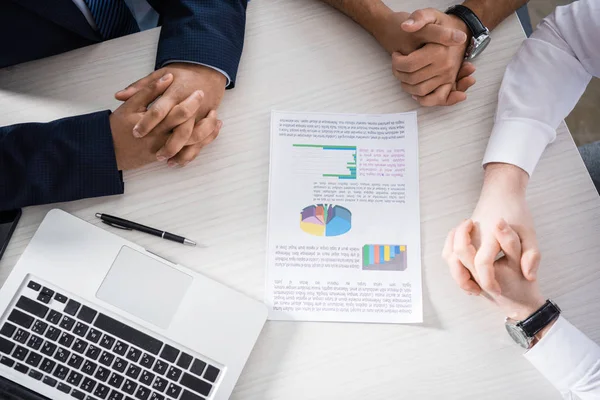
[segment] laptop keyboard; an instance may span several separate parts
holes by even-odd
[[[213,391],[222,370],[208,361],[196,357],[156,337],[146,334],[99,311],[92,305],[86,305],[55,290],[30,280],[20,294],[15,306],[6,311],[8,316],[0,328],[0,363],[75,399],[82,400],[205,400]]]

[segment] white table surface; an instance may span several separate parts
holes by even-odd
[[[125,175],[126,195],[27,208],[0,266],[0,278],[3,283],[47,211],[56,206],[100,226],[93,213],[108,212],[193,238],[205,246],[191,249],[137,232],[112,231],[176,262],[189,266],[254,298],[262,299],[264,292],[269,143],[269,117],[271,109],[352,113],[388,113],[418,110],[420,141],[420,183],[425,324],[396,325],[268,322],[234,392],[233,399],[545,399],[560,398],[549,383],[526,361],[503,329],[503,316],[483,300],[464,295],[453,282],[440,255],[446,233],[474,209],[483,176],[480,164],[493,121],[497,93],[505,67],[524,37],[516,17],[509,18],[494,32],[492,44],[477,63],[477,85],[469,91],[469,100],[454,108],[419,109],[391,75],[390,58],[369,35],[347,18],[315,0],[253,0],[249,7],[246,44],[236,89],[227,93],[220,110],[225,125],[219,138],[185,169],[172,170],[158,163]],[[593,339],[600,342],[600,231],[600,202],[566,127],[562,127],[557,140],[546,152],[532,180],[529,194],[543,254],[540,278],[544,293],[558,301],[567,317]],[[0,71],[0,125],[49,120],[118,106],[112,94],[152,70],[159,29],[153,30]],[[395,10],[412,10],[424,5],[416,0],[389,1]],[[432,0],[428,5],[444,8],[452,1]]]

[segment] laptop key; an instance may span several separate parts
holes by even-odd
[[[75,323],[75,321],[74,319],[67,316],[64,316],[59,325],[62,328],[68,331],[70,331],[73,327]]]
[[[27,346],[34,349],[35,350],[39,350],[44,340],[40,337],[36,335],[31,335],[31,336],[28,342],[27,341]]]
[[[172,366],[171,366],[168,371],[167,373],[167,377],[172,380],[176,382],[177,382],[180,376],[181,376],[182,370],[176,367]]]
[[[100,359],[98,360],[100,364],[102,364],[106,366],[110,366],[113,361],[115,357],[114,355],[108,352],[104,351],[100,357]]]
[[[81,373],[72,370],[69,375],[67,379],[67,382],[72,385],[77,386],[78,386],[82,379],[83,379],[83,375]]]
[[[93,395],[101,399],[106,399],[110,390],[111,389],[107,386],[100,383],[99,383],[94,392]]]
[[[167,369],[168,365],[168,364],[161,360],[157,360],[155,365],[153,369],[153,371],[160,375],[164,375]]]
[[[81,305],[80,303],[74,300],[70,299],[64,309],[65,313],[70,315],[75,316]]]
[[[83,337],[84,337],[89,329],[89,326],[80,322],[77,322],[74,329],[73,328],[73,333],[78,336]]]
[[[54,295],[54,291],[46,287],[43,287],[41,294],[52,297]]]
[[[148,400],[149,396],[150,396],[151,390],[148,388],[143,386],[139,386],[135,394],[135,398],[139,400]]]
[[[173,383],[171,383],[167,389],[166,393],[169,397],[176,398],[178,397],[181,392],[182,388],[179,386]]]
[[[108,369],[101,367],[99,367],[96,372],[94,376],[94,377],[102,382],[106,382],[108,379],[110,375],[111,371]]]
[[[23,364],[19,363],[17,363],[14,367],[15,370],[26,375],[29,370],[29,368]]]
[[[125,378],[123,376],[113,372],[108,382],[110,386],[111,386],[118,389],[121,385],[123,382]]]
[[[83,391],[90,393],[92,392],[96,384],[96,382],[92,379],[88,377],[87,377],[83,379],[83,380],[80,387]]]
[[[12,324],[8,322],[6,322],[2,327],[2,329],[0,329],[0,335],[7,336],[5,337],[11,338],[17,328]]]
[[[43,383],[49,386],[54,387],[56,386],[57,382],[57,380],[49,376],[45,376],[43,380]]]
[[[60,362],[65,363],[66,363],[68,359],[71,354],[69,351],[62,348],[58,348],[58,349],[54,357],[54,358]]]
[[[117,390],[112,390],[107,400],[122,400],[124,399],[124,395],[122,393],[115,391]]]
[[[56,366],[56,362],[48,358],[44,358],[40,367],[41,370],[46,373],[51,373],[55,366]]]
[[[78,353],[83,354],[85,351],[87,347],[87,342],[84,341],[80,339],[76,339],[72,347],[72,350]]]
[[[20,296],[20,297],[15,306],[32,314],[40,318],[44,318],[46,315],[49,309],[48,307],[25,296]]]
[[[152,356],[147,353],[144,353],[141,359],[140,364],[144,367],[150,369],[152,366],[155,360],[155,357]]]
[[[177,366],[178,366],[184,369],[187,369],[191,363],[193,359],[194,358],[190,355],[182,352],[177,362]]]
[[[58,301],[59,302],[64,304],[68,300],[67,297],[59,293],[56,293],[54,297],[54,299]]]
[[[29,332],[25,331],[21,329],[18,329],[13,339],[19,343],[24,344],[26,343],[30,335]]]
[[[43,347],[42,345],[41,352],[45,355],[50,357],[53,355],[57,348],[57,345],[51,342],[47,341],[45,341]]]
[[[191,392],[187,390],[184,390],[180,400],[205,400],[205,398],[203,397],[198,396],[198,395]]]
[[[7,357],[3,356],[0,359],[0,364],[10,367],[12,367],[15,363],[15,361]]]
[[[37,371],[32,369],[29,373],[28,375],[32,378],[36,380],[41,380],[43,376],[43,374]]]
[[[87,359],[84,363],[82,368],[81,371],[86,374],[91,376],[92,375],[93,375],[98,365],[88,360]]]
[[[7,354],[11,354],[15,346],[15,344],[1,337],[0,338],[0,352]]]
[[[163,344],[160,340],[154,338],[138,330],[120,322],[112,318],[100,313],[94,322],[94,326],[109,333],[110,334],[116,337],[132,344],[152,354],[157,355],[159,352]]]
[[[49,296],[43,293],[41,293],[37,296],[37,300],[43,303],[48,304],[49,304],[52,298],[52,296]]]
[[[76,354],[72,354],[67,364],[72,367],[77,369],[80,367],[84,360],[83,357],[80,356]]]
[[[65,347],[70,347],[73,342],[75,339],[76,338],[72,335],[66,332],[62,332],[61,336],[59,340],[59,344]]]
[[[122,373],[123,372],[124,372],[128,364],[125,360],[122,359],[117,357],[114,363],[113,364],[112,368],[117,371]]]
[[[100,339],[102,334],[101,332],[97,330],[92,328],[86,337],[86,339],[94,343],[98,343],[98,342]]]
[[[15,309],[14,308],[8,318],[8,320],[16,324],[28,329],[30,328],[34,320],[34,318],[26,314],[19,310]]]
[[[12,356],[18,360],[23,361],[24,361],[26,357],[29,352],[26,348],[19,345],[17,345],[17,346],[12,355]]]
[[[136,390],[138,385],[136,383],[129,379],[126,379],[124,384],[121,390],[128,394],[134,394],[135,390]]]
[[[180,352],[179,350],[167,344],[166,343],[160,355],[160,357],[172,363],[174,363],[178,356]]]
[[[188,373],[184,373],[179,383],[187,388],[204,396],[208,396],[212,388],[211,384],[207,382],[197,378]]]
[[[144,370],[139,379],[140,382],[146,385],[150,386],[155,376],[155,375],[150,372],[146,370]]]
[[[124,356],[127,351],[128,347],[129,346],[121,341],[117,341],[113,349],[114,352],[119,355]]]
[[[200,377],[202,375],[207,364],[203,361],[196,359],[195,359],[192,365],[191,370],[192,373]]]
[[[35,291],[39,291],[41,289],[41,285],[38,283],[34,281],[29,281],[27,287]]]
[[[164,392],[168,385],[168,381],[166,379],[159,377],[157,377],[152,386],[153,389],[158,391],[160,392]]]
[[[210,382],[214,383],[219,375],[220,371],[219,369],[211,365],[209,365],[206,370],[203,376],[204,378]]]
[[[85,356],[93,360],[97,360],[101,352],[100,348],[96,346],[92,345],[90,345],[87,350]]]
[[[64,393],[69,394],[71,390],[71,387],[63,383],[59,382],[57,388],[60,391]]]
[[[127,368],[126,376],[127,376],[133,379],[137,379],[140,374],[142,370],[141,367],[138,366],[134,364],[130,364],[128,370]]]
[[[71,392],[71,396],[78,400],[84,400],[85,398],[85,394],[82,392],[76,389],[75,389]]]
[[[48,324],[45,322],[41,320],[36,320],[32,328],[32,331],[40,335],[43,335],[48,327]]]
[[[37,367],[40,363],[42,359],[42,356],[36,353],[32,352],[31,352],[27,358],[25,363],[33,367]]]
[[[165,396],[156,392],[152,392],[151,396],[150,396],[149,400],[165,400]],[[203,398],[202,400],[204,400]]]
[[[139,350],[133,347],[130,347],[126,357],[129,360],[136,362],[140,359],[142,353],[141,350]]]
[[[46,318],[47,321],[53,324],[58,324],[60,321],[63,315],[59,312],[51,309]]]
[[[116,340],[112,337],[108,335],[104,334],[100,342],[100,346],[102,347],[110,350],[112,347],[115,341]]]
[[[98,312],[94,310],[84,305],[85,306],[82,306],[78,314],[77,313],[77,318],[78,318],[88,323],[92,323]]]
[[[70,371],[70,369],[62,365],[58,365],[56,369],[54,370],[53,375],[59,379],[64,380],[67,376]]]

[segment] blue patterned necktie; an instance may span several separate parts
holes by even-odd
[[[84,0],[91,12],[99,32],[105,40],[116,38],[140,31],[136,21],[129,9],[123,0]]]

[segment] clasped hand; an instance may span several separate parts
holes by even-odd
[[[195,158],[203,147],[212,142],[218,135],[223,124],[217,117],[217,110],[225,90],[225,76],[215,70],[201,65],[178,63],[173,63],[150,74],[115,94],[116,98],[124,102],[110,117],[110,121],[118,169],[123,170],[133,169],[154,161],[167,161],[169,166],[179,165],[184,166]]]

